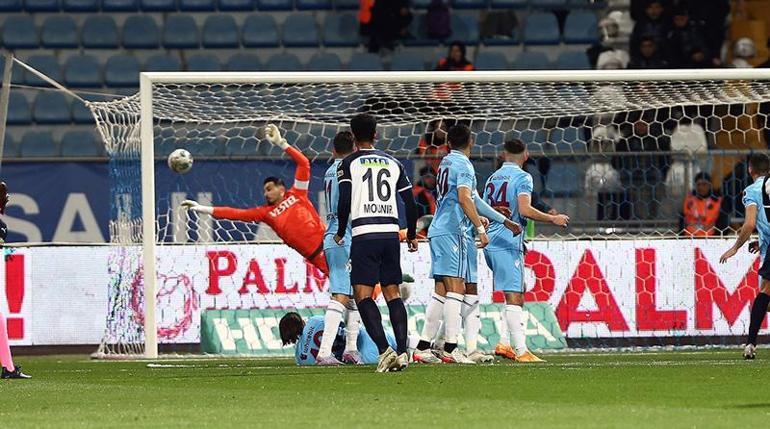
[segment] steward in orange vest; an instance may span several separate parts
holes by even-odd
[[[695,190],[689,195],[684,200],[682,216],[683,220],[683,234],[688,236],[701,237],[714,236],[726,227],[725,217],[721,210],[722,202],[722,197],[713,192],[711,182],[711,176],[707,173],[703,172],[696,175],[695,180]]]

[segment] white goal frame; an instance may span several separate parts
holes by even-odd
[[[153,84],[184,84],[325,83],[441,83],[486,82],[490,83],[511,82],[572,82],[655,81],[760,80],[770,80],[770,69],[685,69],[681,70],[596,70],[574,71],[485,71],[463,72],[154,72],[144,72],[140,74],[141,139],[142,235],[144,294],[144,354],[145,358],[153,359],[158,357],[158,347],[155,299],[149,298],[157,295],[155,209],[155,192],[153,108]]]

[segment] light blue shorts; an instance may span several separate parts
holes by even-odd
[[[443,277],[447,277],[464,278],[467,283],[477,283],[477,273],[478,255],[474,239],[458,235],[443,235],[430,239],[430,244],[432,264],[432,268],[431,273],[435,280],[439,280]]]
[[[511,250],[486,251],[485,249],[484,253],[487,264],[493,273],[494,291],[525,293],[526,289],[524,282],[524,256],[522,252]]]
[[[335,242],[335,246],[324,250],[325,257],[329,271],[330,293],[334,294],[353,295],[350,277],[350,245],[344,246],[338,246]]]

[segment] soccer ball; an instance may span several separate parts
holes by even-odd
[[[189,172],[193,165],[193,160],[192,156],[189,151],[180,148],[175,150],[169,155],[168,160],[168,165],[171,170],[177,173],[183,174]]]

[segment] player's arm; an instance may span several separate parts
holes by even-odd
[[[472,223],[476,230],[479,241],[478,247],[481,248],[486,247],[489,241],[486,230],[482,224],[480,217],[476,208],[474,200],[472,196],[473,191],[471,189],[468,185],[458,184],[457,193],[458,191],[458,201],[463,211]]]
[[[407,227],[407,235],[406,237],[409,251],[412,252],[416,251],[418,246],[416,238],[416,227],[418,214],[417,207],[412,190],[412,186],[404,170],[403,165],[399,165],[399,178],[397,182],[398,193],[404,204]]]
[[[473,192],[475,205],[479,215],[484,217],[491,221],[503,224],[507,228],[512,231],[517,236],[522,230],[520,225],[507,217],[487,204],[480,196],[477,192]]]
[[[349,220],[351,207],[352,189],[352,180],[349,163],[345,159],[339,166],[337,171],[338,185],[338,204],[337,208],[338,226],[338,230],[334,238],[335,242],[341,245],[347,229],[347,225]]]
[[[268,124],[265,128],[265,136],[271,144],[279,147],[287,153],[297,165],[296,167],[293,188],[296,190],[307,193],[309,187],[309,183],[311,175],[311,164],[307,157],[295,148],[289,145],[285,138],[283,138],[277,126],[273,124]]]
[[[756,204],[750,204],[745,206],[745,219],[743,225],[739,231],[738,236],[733,246],[724,253],[720,258],[720,263],[725,263],[730,258],[736,254],[737,252],[745,243],[750,237],[756,226],[756,219],[758,207]]]
[[[566,227],[569,222],[569,216],[562,214],[553,214],[545,213],[539,210],[532,205],[532,198],[533,186],[532,177],[528,175],[523,184],[518,187],[515,191],[520,214],[525,217],[536,221],[552,223],[554,225]]]
[[[246,209],[240,209],[222,206],[216,207],[202,205],[192,200],[186,200],[181,203],[181,207],[198,213],[202,213],[210,215],[217,219],[234,220],[249,222],[260,222],[264,219],[265,211],[266,211],[264,207],[258,207]]]

